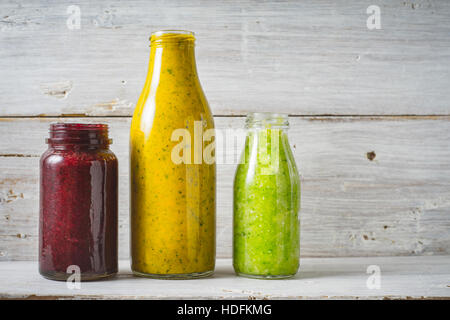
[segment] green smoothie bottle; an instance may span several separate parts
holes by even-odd
[[[237,168],[234,183],[233,256],[233,266],[237,275],[254,278],[269,279],[280,279],[294,276],[297,272],[299,265],[299,237],[300,179],[292,152],[288,140],[287,132],[289,125],[287,115],[270,113],[250,113],[246,119],[247,133],[244,150]]]

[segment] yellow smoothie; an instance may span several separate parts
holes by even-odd
[[[186,278],[207,276],[213,272],[215,263],[215,192],[216,171],[215,164],[194,161],[194,151],[190,152],[185,149],[194,147],[194,121],[197,121],[197,136],[200,122],[203,131],[214,128],[213,118],[198,78],[194,52],[194,37],[192,33],[184,31],[160,31],[152,35],[149,69],[145,85],[135,109],[131,125],[130,144],[131,214],[130,214],[132,270],[137,274],[143,276],[167,278]],[[173,134],[176,129],[185,129],[189,134],[189,140],[183,152],[185,162],[173,161],[173,148],[180,144],[181,138]],[[205,147],[209,142],[201,142]]]

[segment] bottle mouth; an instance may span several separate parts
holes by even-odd
[[[277,129],[285,129],[289,128],[288,114],[281,113],[261,112],[252,112],[247,114],[246,119],[246,128],[253,128],[272,129],[270,128]]]
[[[97,124],[75,123],[52,123],[49,130],[50,136],[47,140],[46,138],[46,143],[51,144],[69,144],[92,145],[108,145],[112,143],[112,139],[108,138],[108,124]]]
[[[159,30],[151,33],[153,34],[150,35],[155,36],[160,36],[166,34],[175,34],[186,35],[190,35],[194,36],[195,35],[194,32],[187,30],[186,30],[167,29],[163,30]]]
[[[195,40],[195,36],[194,32],[186,30],[160,30],[152,33],[150,38],[151,44],[175,43],[186,42],[194,42]]]

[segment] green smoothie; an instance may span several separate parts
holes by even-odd
[[[256,278],[285,278],[295,275],[299,266],[299,225],[300,193],[300,181],[294,158],[289,145],[286,129],[276,125],[269,125],[263,121],[248,131],[244,151],[236,172],[234,184],[234,218],[233,263],[236,274]]]

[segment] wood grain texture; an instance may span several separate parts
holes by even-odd
[[[201,80],[215,115],[239,115],[251,110],[277,110],[299,115],[361,115],[450,114],[450,90],[450,2],[444,0],[428,1],[383,0],[375,2],[381,9],[381,30],[369,30],[366,26],[368,15],[365,10],[374,1],[232,1],[178,0],[174,1],[144,0],[125,1],[111,0],[94,1],[81,0],[76,2],[81,11],[81,30],[67,29],[67,7],[73,3],[51,0],[34,1],[0,1],[0,116],[22,116],[80,114],[91,116],[130,115],[144,83],[149,56],[148,39],[151,32],[159,29],[180,28],[194,30],[198,36],[197,60]]]
[[[38,275],[36,262],[0,262],[0,299],[176,299],[251,299],[413,299],[450,299],[450,256],[437,256],[433,257],[406,257],[334,258],[306,258],[301,260],[299,273],[291,280],[265,281],[235,277],[230,259],[218,259],[215,274],[207,280],[203,279],[186,281],[180,287],[180,282],[176,280],[161,281],[134,277],[131,273],[129,261],[120,261],[120,272],[117,277],[107,281],[81,283],[81,290],[71,290],[67,288],[66,283],[46,280]],[[369,276],[366,269],[372,265],[378,266],[380,270],[380,289],[369,289],[366,284]]]
[[[448,145],[450,138],[450,117],[295,117],[291,117],[290,142],[302,176],[301,253],[303,257],[379,256],[450,254],[450,152]],[[44,139],[47,135],[49,124],[59,119],[22,119],[2,118],[0,122],[0,198],[0,260],[36,259],[37,253],[38,190],[38,168],[39,156],[45,149]],[[105,122],[111,125],[112,148],[119,158],[120,177],[120,258],[129,258],[128,203],[128,137],[130,118],[67,119],[63,121]],[[217,214],[217,257],[231,257],[232,219],[232,187],[235,165],[218,165]],[[216,128],[243,128],[244,117],[216,117]],[[240,152],[227,145],[221,152],[233,157]]]

